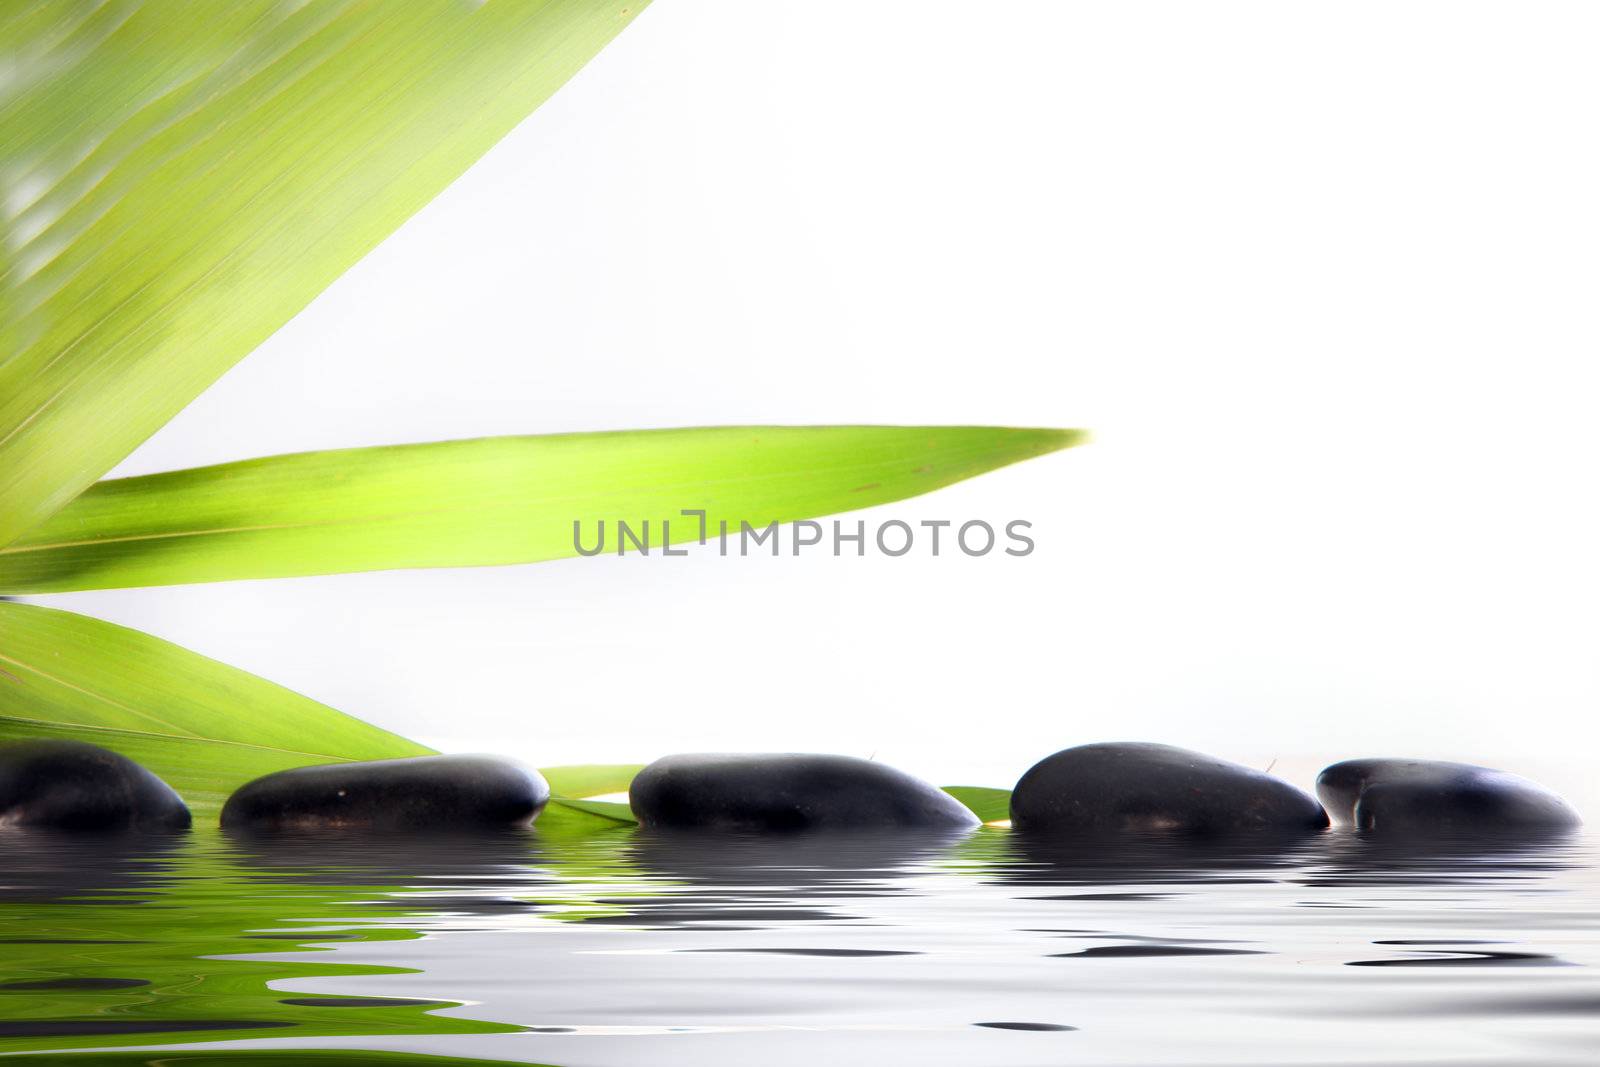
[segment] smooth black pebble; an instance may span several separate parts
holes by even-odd
[[[1556,794],[1528,780],[1506,772],[1468,764],[1426,760],[1373,758],[1337,762],[1322,771],[1315,785],[1319,796],[1337,821],[1360,830],[1402,834],[1489,833],[1568,830],[1581,825],[1579,815]]]
[[[772,832],[817,830],[964,829],[976,827],[980,821],[967,807],[935,786],[886,765],[854,757],[804,754],[683,754],[662,758],[644,768],[634,779],[629,790],[630,806],[642,825],[651,828]]]
[[[432,756],[311,766],[273,773],[245,784],[227,800],[220,819],[225,829],[268,832],[489,830],[527,826],[549,800],[549,787],[540,774],[508,761],[486,756]]]
[[[1035,834],[1096,835],[1158,831],[1185,834],[1232,834],[1248,832],[1303,833],[1327,827],[1328,816],[1315,799],[1288,783],[1251,768],[1192,751],[1160,744],[1126,742],[1089,744],[1057,752],[1034,765],[1017,783],[1010,802],[1014,830]]]
[[[152,772],[123,755],[91,744],[68,740],[33,740],[0,745],[0,826],[57,831],[128,831],[157,832],[187,829],[191,825],[190,811],[175,791]]]

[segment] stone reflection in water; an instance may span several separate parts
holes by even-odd
[[[318,884],[409,884],[426,877],[458,885],[503,878],[508,868],[526,874],[526,868],[536,857],[536,841],[525,832],[511,830],[464,833],[429,834],[349,832],[285,833],[228,833],[223,836],[228,854],[241,868]]]
[[[670,887],[652,898],[622,897],[601,898],[599,902],[622,909],[618,914],[591,920],[610,924],[728,931],[730,925],[867,922],[854,901],[906,893],[898,881],[934,862],[965,836],[962,831],[876,832],[793,834],[775,837],[729,833],[642,831],[632,836],[625,853],[641,873]]]
[[[75,901],[107,902],[112,897],[126,905],[137,903],[143,893],[155,892],[172,882],[176,861],[186,844],[185,836],[168,834],[62,834],[41,830],[6,828],[0,832],[0,906],[33,903],[69,904]]]
[[[321,875],[301,881],[239,865],[214,834],[155,835],[117,834],[61,836],[8,828],[0,836],[0,1053],[43,1048],[76,1049],[141,1041],[156,1043],[240,1037],[264,1031],[327,1036],[368,1032],[494,1032],[505,1028],[426,1015],[439,1001],[416,1004],[385,1000],[359,1010],[329,1011],[323,1002],[298,1004],[274,990],[270,984],[330,974],[382,974],[380,969],[334,965],[292,951],[329,936],[328,926],[345,928],[335,934],[357,944],[366,937],[413,938],[417,935],[392,922],[377,930],[362,917],[362,899],[383,898],[394,886],[379,880],[395,873],[368,867],[344,883]],[[291,954],[275,961],[243,957],[264,952]],[[261,934],[276,935],[274,944],[262,944]]]
[[[253,878],[278,884],[336,887],[383,886],[386,891],[361,902],[368,909],[427,912],[435,923],[442,914],[494,914],[509,911],[536,911],[536,905],[510,891],[525,894],[540,887],[561,884],[557,876],[537,873],[530,865],[539,859],[535,841],[525,832],[511,830],[453,834],[358,833],[270,834],[227,835],[229,858]]]
[[[1570,831],[1556,830],[1513,834],[1439,833],[1423,838],[1395,838],[1337,830],[1324,835],[1315,851],[1307,856],[1310,873],[1300,881],[1306,885],[1383,886],[1412,885],[1460,886],[1480,884],[1505,885],[1525,881],[1532,884],[1553,874],[1589,865],[1584,838]]]
[[[999,884],[1046,887],[1098,886],[1135,887],[1124,891],[1071,894],[1056,899],[1103,900],[1154,900],[1171,893],[1147,893],[1143,887],[1193,888],[1208,885],[1271,883],[1320,853],[1323,835],[1257,833],[1233,837],[1199,837],[1155,831],[1112,836],[1044,837],[1021,834],[1008,835],[995,872]]]
[[[988,830],[953,838],[895,835],[687,836],[628,830],[566,841],[521,833],[466,839],[250,839],[127,859],[88,879],[34,872],[30,903],[0,904],[7,936],[65,936],[66,928],[39,915],[74,916],[70,937],[128,942],[51,948],[94,952],[0,974],[0,983],[142,978],[150,987],[2,990],[0,998],[38,998],[21,1019],[293,1024],[269,1031],[3,1039],[0,1049],[214,1040],[220,1048],[376,1048],[579,1067],[714,1067],[916,1062],[920,1067],[1244,1064],[1279,1067],[1472,1062],[1586,1066],[1600,1041],[1599,894],[1590,839],[1406,842],[1403,846],[1337,831],[1289,844],[1211,840],[1036,841]],[[66,995],[99,998],[97,1012],[62,1012]],[[36,903],[53,878],[56,893],[73,905]],[[114,998],[148,998],[132,1012]]]

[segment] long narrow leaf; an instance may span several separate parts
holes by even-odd
[[[362,0],[106,0],[28,0],[0,8],[0,450],[0,545],[7,544],[75,497],[462,172],[594,55],[649,0],[408,0],[388,4]]]
[[[553,793],[566,799],[579,800],[626,791],[634,778],[644,765],[640,764],[610,764],[606,765],[567,765],[540,769]]]
[[[956,798],[986,823],[1008,820],[1010,816],[1009,806],[1011,795],[1011,790],[989,787],[962,786],[946,786],[944,791]]]
[[[552,807],[583,814],[592,817],[606,820],[619,825],[637,825],[637,820],[628,804],[616,802],[584,800],[557,796],[552,796],[550,803]],[[548,824],[546,817],[541,815],[541,824]]]
[[[25,593],[279,577],[394,568],[490,565],[547,560],[602,549],[634,548],[618,527],[619,520],[659,554],[669,534],[675,553],[700,537],[700,519],[682,512],[701,509],[712,541],[727,523],[729,552],[738,552],[744,523],[759,531],[769,524],[846,511],[917,495],[1010,463],[1073,445],[1084,438],[1080,431],[967,427],[856,427],[742,427],[499,438],[288,455],[100,483],[49,521],[0,552],[0,592]],[[945,531],[942,551],[955,552],[954,531]],[[1011,544],[999,530],[997,552]],[[753,551],[772,551],[771,537]]]
[[[536,823],[542,835],[583,835],[636,826],[637,822],[628,804],[588,799],[593,797],[623,792],[643,765],[567,765],[540,769],[552,789],[552,798]]]
[[[273,683],[143,633],[95,619],[43,607],[0,601],[0,741],[39,738],[70,738],[111,748],[151,768],[182,794],[200,821],[213,815],[234,787],[260,774],[310,764],[419,755],[431,750],[341,713]]]

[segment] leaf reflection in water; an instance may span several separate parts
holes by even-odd
[[[370,1050],[580,1067],[917,1062],[921,1067],[1085,1064],[1394,1064],[1399,1050],[1436,1062],[1585,1063],[1600,1034],[1600,952],[1591,935],[1599,916],[1593,840],[1383,842],[1335,832],[1287,842],[1037,841],[994,829],[959,836],[860,835],[766,838],[627,831],[581,836],[540,832],[471,839],[230,839],[206,832],[167,842],[26,845],[7,837],[0,938],[10,942],[0,984],[1,1018],[37,1028],[0,1038],[1,1051],[81,1050],[146,1044],[204,1055],[331,1057],[342,1063],[381,1063]]]

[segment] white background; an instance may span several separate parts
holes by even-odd
[[[1600,786],[1591,784],[1600,700],[1600,512],[1594,485],[1600,274],[1600,8],[1592,4],[906,2],[663,0],[489,156],[121,467],[128,474],[285,451],[478,435],[730,423],[970,423],[1093,427],[1097,442],[866,516],[1034,521],[1038,550],[1029,558],[594,559],[490,570],[414,572],[75,595],[50,601],[153,631],[444,749],[504,751],[540,763],[628,760],[693,749],[819,749],[874,756],[941,780],[1007,785],[1034,760],[1062,746],[1105,738],[1165,740],[1281,771],[1305,785],[1322,762],[1381,753],[1473,759],[1541,776],[1600,816]]]

